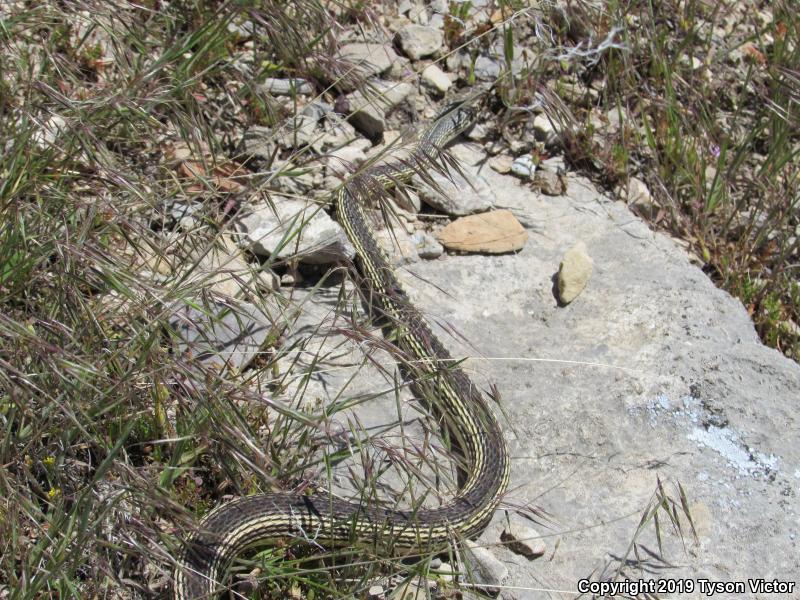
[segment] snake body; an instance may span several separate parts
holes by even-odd
[[[365,296],[392,334],[393,342],[403,359],[403,373],[436,415],[457,459],[459,489],[453,498],[443,506],[404,511],[372,506],[368,501],[348,502],[324,493],[301,495],[270,493],[242,498],[220,506],[202,519],[196,532],[185,542],[174,572],[172,591],[174,600],[209,598],[222,589],[222,582],[230,562],[247,548],[313,532],[317,543],[335,545],[362,543],[377,545],[390,551],[442,549],[455,535],[468,537],[479,533],[490,519],[508,485],[509,461],[501,430],[483,395],[453,360],[419,312],[408,299],[371,229],[363,206],[378,185],[387,188],[410,179],[415,171],[435,160],[441,147],[475,118],[472,111],[462,104],[448,106],[422,135],[409,159],[397,163],[372,167],[351,178],[335,196],[336,216],[356,250],[356,263],[364,280]]]

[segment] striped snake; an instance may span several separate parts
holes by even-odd
[[[369,198],[401,182],[407,182],[414,173],[437,161],[442,146],[473,122],[475,113],[465,102],[448,105],[425,131],[409,157],[401,162],[372,167],[350,178],[335,196],[336,216],[356,250],[356,263],[364,282],[362,292],[385,329],[391,331],[392,341],[402,359],[402,373],[433,411],[456,457],[459,489],[452,500],[433,509],[397,510],[373,506],[368,499],[348,502],[320,492],[310,495],[270,493],[240,498],[209,512],[183,546],[174,571],[172,592],[175,600],[210,598],[223,589],[221,582],[232,560],[248,548],[317,531],[316,541],[336,545],[358,543],[376,545],[390,553],[443,549],[454,536],[474,536],[486,526],[508,485],[509,461],[501,430],[483,395],[453,360],[419,312],[408,299],[370,228],[364,206]]]

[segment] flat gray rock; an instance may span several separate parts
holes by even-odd
[[[264,306],[257,306],[248,302],[229,299],[221,301],[206,297],[194,299],[194,306],[187,304],[176,307],[169,320],[178,352],[190,354],[193,359],[221,370],[233,369],[237,371],[248,365],[260,351],[267,337],[272,330],[275,317],[272,313],[277,305],[271,305],[269,310]]]
[[[570,177],[567,196],[556,199],[535,194],[516,180],[484,168],[482,172],[504,206],[513,211],[531,235],[520,253],[506,256],[461,256],[413,265],[414,277],[404,277],[413,301],[437,320],[446,323],[471,343],[439,333],[455,356],[471,356],[466,365],[480,386],[496,385],[502,396],[501,405],[508,418],[503,424],[512,455],[511,490],[505,503],[514,507],[532,502],[550,516],[537,527],[554,556],[528,563],[502,547],[494,550],[512,572],[506,583],[513,598],[545,598],[542,589],[574,591],[579,578],[614,576],[660,479],[678,503],[677,481],[684,487],[700,541],[695,544],[685,518],[686,549],[661,515],[665,564],[646,554],[659,551],[652,523],[638,537],[644,572],[629,568],[629,577],[650,579],[689,577],[731,582],[761,577],[795,581],[800,570],[799,534],[800,526],[800,427],[796,409],[800,391],[800,366],[761,344],[742,304],[712,283],[671,239],[651,231],[620,202],[609,200],[583,179]],[[553,294],[553,278],[564,252],[582,239],[594,260],[595,272],[584,292],[570,305],[560,309]]]
[[[262,202],[248,206],[237,220],[237,226],[243,239],[241,243],[256,255],[282,259],[296,257],[303,262],[310,264],[325,264],[353,257],[355,252],[341,227],[328,216],[319,206],[299,200],[275,196],[274,203]]]
[[[569,176],[567,195],[555,199],[532,192],[527,184],[484,167],[481,172],[498,197],[498,206],[511,210],[530,235],[520,253],[500,256],[465,255],[414,264],[398,271],[413,302],[428,315],[442,341],[456,357],[469,357],[464,365],[480,388],[497,387],[501,421],[512,455],[511,486],[501,508],[536,507],[547,515],[535,525],[548,549],[546,556],[531,561],[502,546],[499,534],[504,511],[498,510],[494,523],[479,540],[510,570],[501,587],[503,598],[529,599],[573,597],[580,578],[612,578],[625,560],[636,561],[636,555],[626,553],[660,480],[681,513],[677,482],[685,491],[699,541],[682,516],[685,546],[662,514],[660,519],[663,560],[658,558],[658,543],[652,523],[645,523],[636,540],[642,568],[627,566],[627,576],[634,579],[701,578],[721,582],[760,578],[796,581],[800,569],[799,534],[800,448],[797,401],[800,396],[800,366],[761,344],[742,304],[714,286],[671,239],[653,232],[621,202],[612,201],[582,179]],[[379,432],[381,419],[396,423],[385,435],[386,445],[398,444],[398,421],[415,422],[414,402],[391,391],[389,355],[372,355],[377,362],[363,359],[367,343],[340,338],[336,357],[350,347],[347,365],[317,368],[315,383],[323,402],[352,397],[350,388],[338,396],[342,384],[371,397],[335,417]],[[562,255],[581,239],[594,262],[594,272],[584,292],[567,307],[559,307],[554,292],[554,279]],[[353,326],[329,307],[324,314],[337,322],[314,332],[322,336]],[[477,163],[477,156],[458,146],[455,152]],[[696,593],[669,597],[704,597]]]
[[[432,170],[429,175],[435,186],[430,185],[425,179],[415,174],[412,180],[419,193],[420,198],[428,205],[451,216],[463,216],[487,211],[494,207],[496,202],[496,195],[485,179],[480,175],[469,169],[463,169],[463,175],[452,169],[447,176]]]
[[[398,59],[397,55],[391,47],[383,44],[357,42],[344,45],[338,53],[338,57],[354,66],[356,77],[365,78],[383,73],[389,70]]]

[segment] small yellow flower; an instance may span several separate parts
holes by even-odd
[[[60,488],[51,488],[48,492],[48,496],[50,500],[54,500],[55,499],[61,495],[61,491]]]
[[[48,467],[52,467],[55,463],[55,457],[53,456],[47,456],[43,461],[46,466]]]

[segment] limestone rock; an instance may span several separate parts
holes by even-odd
[[[495,128],[489,123],[480,122],[475,124],[464,132],[463,134],[465,138],[471,141],[476,141],[480,142],[485,141],[494,136],[496,132]]]
[[[540,162],[540,168],[549,170],[559,174],[564,174],[567,170],[567,166],[563,156],[554,156]]]
[[[255,254],[280,259],[296,256],[303,262],[311,264],[325,264],[339,260],[352,258],[355,252],[341,227],[316,205],[299,200],[281,198],[271,203],[260,203],[250,207],[238,221],[239,230],[243,233],[246,246]]]
[[[420,258],[416,248],[416,245],[406,232],[395,226],[391,231],[387,229],[378,230],[375,235],[381,248],[382,248],[391,262],[397,266],[418,262]]]
[[[496,199],[494,193],[483,177],[478,175],[472,175],[464,169],[463,174],[453,171],[449,177],[435,171],[430,172],[430,177],[437,187],[432,186],[416,174],[413,178],[413,183],[418,189],[420,197],[426,204],[440,211],[452,216],[462,216],[487,211],[493,207]]]
[[[558,196],[563,195],[566,191],[566,184],[564,178],[555,172],[547,169],[538,169],[535,175],[533,183],[543,194],[551,196]]]
[[[277,275],[268,269],[260,267],[257,263],[252,265],[245,260],[240,250],[229,236],[225,235],[220,238],[220,244],[213,247],[196,261],[185,267],[190,270],[186,277],[187,281],[195,282],[205,289],[210,289],[225,297],[243,297],[259,288],[270,290],[277,290],[281,286]]]
[[[428,26],[412,24],[404,27],[397,32],[396,36],[396,40],[399,46],[408,57],[414,60],[430,56],[438,52],[441,48],[443,44],[443,34],[441,30]]]
[[[482,55],[476,59],[474,66],[474,73],[476,78],[483,81],[495,81],[499,76],[502,69],[500,60],[488,56]]]
[[[450,79],[445,72],[440,69],[437,65],[433,64],[425,68],[421,75],[421,81],[424,86],[430,89],[439,95],[444,94],[451,87],[452,83]]]
[[[654,201],[650,191],[644,181],[633,176],[628,182],[627,188],[622,190],[622,195],[629,206],[633,206],[642,216],[650,218],[654,216],[658,210],[658,206]]]
[[[519,522],[512,517],[506,524],[501,535],[501,539],[511,551],[531,559],[539,557],[545,554],[547,548],[540,535],[535,529]]]
[[[446,260],[422,261],[397,273],[415,306],[433,318],[435,331],[454,356],[514,357],[553,360],[471,360],[465,365],[481,387],[495,381],[514,423],[499,416],[513,456],[507,506],[527,506],[531,497],[556,525],[559,547],[534,563],[497,545],[500,532],[484,541],[511,572],[506,589],[519,600],[540,598],[539,588],[574,589],[574,583],[594,570],[598,579],[613,577],[619,565],[628,568],[624,552],[660,478],[678,513],[682,511],[675,483],[681,481],[701,542],[693,542],[687,518],[680,514],[684,540],[662,526],[663,559],[640,553],[644,569],[671,564],[663,576],[721,581],[745,580],[756,572],[787,580],[800,571],[796,511],[787,508],[800,479],[794,474],[800,464],[800,423],[795,399],[800,397],[800,366],[760,342],[745,306],[714,285],[671,238],[653,230],[582,177],[570,175],[568,193],[556,202],[488,168],[482,171],[499,198],[526,227],[536,228],[522,251],[512,255],[449,256]],[[341,390],[363,359],[360,346],[357,354],[312,369],[330,400],[370,393],[370,401],[358,404],[356,420],[371,428],[392,424],[401,436],[394,393],[374,394],[388,385],[372,363],[363,365],[351,387]],[[586,294],[564,309],[553,303],[550,280],[564,253],[579,239],[584,239],[599,270]],[[293,349],[330,314],[341,292],[338,287],[314,289],[304,286],[292,291],[297,301],[324,293],[318,312],[308,316],[283,346]],[[699,441],[707,423],[723,424],[728,436]],[[469,145],[453,149],[467,165],[485,158]],[[310,360],[337,355],[343,344],[337,338],[322,352],[303,353]],[[653,521],[642,530],[642,543],[656,547]],[[709,506],[714,521],[704,527],[699,501]],[[344,478],[352,473],[350,460],[337,467]],[[417,414],[409,397],[402,417]],[[330,338],[331,328],[321,329],[318,336]],[[421,427],[419,440],[427,440],[427,430]],[[459,579],[469,573],[458,564]],[[350,424],[348,412],[338,422]]]
[[[443,253],[444,249],[443,247],[436,238],[422,231],[418,231],[411,235],[411,239],[415,245],[418,254],[420,258],[430,260],[440,257]]]
[[[529,154],[525,154],[514,159],[510,167],[511,173],[523,179],[531,179],[536,171],[536,165],[531,155]]]
[[[414,92],[414,87],[407,83],[400,83],[396,84],[375,84],[375,89],[366,96],[360,89],[347,95],[347,104],[350,115],[350,122],[369,139],[374,140],[380,138],[386,128],[385,111],[406,101]]]
[[[360,43],[352,43],[342,46],[338,54],[339,58],[356,66],[357,76],[364,79],[373,76],[379,75],[389,70],[397,59],[397,55],[391,47],[383,44],[371,43]]]
[[[313,94],[314,90],[312,85],[304,79],[298,78],[292,79],[266,78],[263,83],[256,86],[256,91],[260,93],[268,93],[279,96],[290,96],[294,94],[301,94],[308,95]]]
[[[507,210],[496,210],[485,213],[463,217],[455,221],[440,231],[437,237],[447,249],[465,252],[498,254],[517,251],[523,247],[528,238],[528,234],[511,212]]]
[[[548,146],[552,145],[558,139],[559,133],[550,118],[545,113],[541,113],[534,116],[533,123],[534,134],[537,140],[543,141]]]
[[[218,301],[205,298],[197,303],[201,309],[188,304],[179,306],[174,310],[169,319],[180,352],[189,352],[193,358],[222,369],[233,368],[241,371],[255,357],[272,329],[272,319],[262,308],[246,302]]]
[[[586,286],[593,270],[593,260],[587,255],[585,244],[581,240],[566,252],[559,268],[557,279],[559,298],[562,304],[569,304],[581,293]]]
[[[489,160],[489,166],[495,171],[499,173],[504,174],[510,172],[514,162],[513,158],[507,155],[498,155]]]
[[[487,549],[470,540],[466,540],[464,546],[465,550],[464,557],[467,564],[464,570],[467,573],[478,583],[482,583],[497,591],[509,575],[509,569]]]

